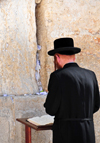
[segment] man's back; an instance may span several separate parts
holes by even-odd
[[[97,81],[95,75],[92,71],[81,68],[75,63],[67,63],[63,68],[52,73],[50,79],[48,88],[49,92],[47,97],[46,102],[44,105],[48,114],[56,116],[55,117],[55,121],[53,127],[54,139],[54,143],[94,143],[95,141],[94,132],[93,117],[93,113],[97,111],[99,108],[99,91]],[[58,138],[56,137],[59,136]]]
[[[98,110],[98,106],[95,106],[99,104],[99,101],[98,96],[99,92],[97,82],[95,75],[92,71],[81,68],[75,63],[68,63],[70,64],[66,64],[63,69],[59,70],[55,73],[58,78],[59,82],[60,89],[58,89],[62,91],[60,91],[61,101],[60,106],[61,114],[59,110],[59,113],[62,115],[59,115],[59,118],[93,118],[93,113],[97,111]]]

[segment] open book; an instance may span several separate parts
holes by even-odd
[[[51,125],[53,124],[54,120],[54,116],[46,115],[44,115],[40,117],[35,117],[27,119],[27,121],[28,121],[33,124],[37,126]]]

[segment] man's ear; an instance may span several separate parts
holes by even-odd
[[[59,54],[54,55],[56,56],[56,60],[58,64],[60,62],[60,58]]]
[[[75,62],[75,56],[74,54],[73,59]]]

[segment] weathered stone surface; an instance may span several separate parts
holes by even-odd
[[[43,104],[45,101],[46,96],[37,96],[31,95],[33,96],[16,96],[0,97],[0,101],[3,103],[1,107],[0,108],[0,129],[2,128],[2,130],[0,130],[0,142],[5,143],[24,143],[25,141],[25,126],[20,123],[16,121],[16,118],[26,118],[44,115],[46,114],[44,109]],[[38,131],[32,130],[32,141],[35,143],[51,143],[52,137],[52,132],[50,131]]]
[[[96,143],[100,143],[100,109],[98,112],[94,114],[94,124],[96,137]]]
[[[74,0],[70,0],[70,2],[67,0],[42,0],[40,4],[38,5],[37,6],[36,14],[37,18],[37,31],[38,29],[37,35],[38,39],[38,43],[42,48],[40,52],[41,70],[41,79],[44,90],[47,85],[50,73],[54,70],[53,65],[53,58],[47,55],[47,51],[54,48],[53,47],[53,42],[56,38],[63,37],[71,37],[74,39],[76,48],[77,47],[81,47],[82,51],[81,53],[77,55],[76,60],[80,66],[91,69],[92,70],[96,73],[98,80],[100,86],[100,83],[100,55],[100,6],[100,1],[90,0],[85,0],[87,1],[81,0],[80,1]]]
[[[36,57],[37,48],[37,44],[41,46],[42,50],[38,51],[41,64],[41,79],[42,85],[44,90],[47,90],[47,86],[49,78],[50,73],[54,70],[53,63],[53,57],[48,56],[46,52],[53,48],[53,42],[56,38],[63,37],[72,37],[75,42],[75,46],[82,48],[82,52],[76,56],[76,60],[80,66],[93,70],[96,74],[100,86],[100,22],[100,0],[79,0],[81,1],[73,0],[19,0],[2,0],[0,3],[0,95],[5,94],[11,94],[16,95],[37,93],[38,87],[35,77]],[[25,130],[24,126],[16,121],[16,118],[27,117],[40,116],[46,114],[43,107],[45,96],[30,96],[16,96],[0,97],[0,128],[3,128],[0,131],[0,142],[5,143],[25,143],[25,136],[24,132]],[[51,131],[39,132],[32,130],[32,138],[34,143],[51,143],[52,141]],[[100,143],[100,111],[94,115],[94,119],[96,136],[96,143]],[[35,2],[37,3],[36,12],[37,32],[37,43],[36,39],[35,9]]]
[[[15,121],[14,111],[14,107],[13,98],[11,97],[0,97],[0,101],[2,102],[2,106],[0,108],[0,128],[3,130],[0,130],[0,142],[7,143],[7,142],[10,143],[11,139],[12,140],[14,141],[15,137],[15,123],[14,119]],[[12,141],[11,143],[13,143]]]
[[[36,55],[37,50],[36,35],[35,12],[35,0],[22,0],[18,1],[14,0],[7,0],[5,1],[0,1],[0,95],[5,94],[14,94],[18,95],[30,93],[36,93],[38,90],[37,84],[35,78]]]
[[[10,143],[10,139],[9,137],[10,133],[9,135],[10,129],[10,127],[9,122],[7,118],[8,117],[0,117],[0,141],[1,143],[5,143],[9,142]]]

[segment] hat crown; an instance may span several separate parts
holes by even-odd
[[[54,49],[49,51],[48,50],[48,55],[53,56],[57,53],[64,55],[71,55],[79,53],[81,50],[80,48],[74,47],[74,40],[73,39],[69,37],[64,37],[66,38],[60,38],[55,40],[54,43]]]
[[[74,47],[74,42],[72,38],[59,38],[61,39],[56,39],[54,42],[54,49],[56,49],[62,47]]]

